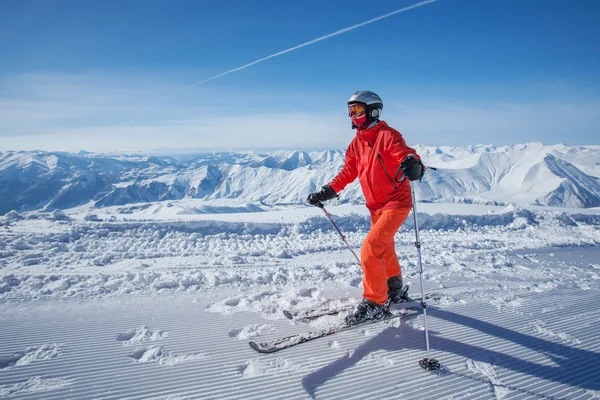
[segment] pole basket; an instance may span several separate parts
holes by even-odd
[[[423,358],[423,359],[419,361],[419,365],[424,369],[431,371],[438,370],[440,367],[440,363],[436,360],[432,358]]]

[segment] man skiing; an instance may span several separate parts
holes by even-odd
[[[312,205],[318,206],[322,202],[335,198],[337,194],[358,177],[371,217],[371,229],[364,240],[361,252],[361,263],[364,291],[362,301],[346,319],[347,324],[358,323],[368,319],[378,319],[385,315],[385,305],[387,301],[396,302],[401,300],[403,287],[401,270],[395,250],[394,236],[407,217],[412,207],[412,200],[409,182],[405,179],[395,179],[398,168],[408,180],[418,180],[422,178],[425,168],[415,150],[407,146],[401,134],[379,119],[383,106],[382,98],[370,91],[357,91],[348,101],[348,113],[356,133],[346,152],[345,163],[342,169],[334,179],[319,191],[309,195],[307,201]]]

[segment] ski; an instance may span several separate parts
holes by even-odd
[[[283,313],[288,319],[301,322],[309,322],[325,316],[334,316],[340,313],[350,311],[356,306],[354,305],[344,305],[343,307],[332,309],[323,308],[317,309],[306,309],[294,311],[284,310]],[[389,310],[420,307],[421,307],[421,303],[419,299],[415,300],[407,298],[407,300],[400,302],[390,304],[385,307]]]
[[[264,342],[248,342],[251,348],[260,353],[272,353],[314,340],[341,332],[350,330],[379,322],[381,322],[408,315],[410,310],[420,311],[420,303],[414,303],[407,307],[403,307],[403,312],[396,314],[389,312],[382,318],[367,320],[357,324],[349,325],[343,322],[328,328],[320,329],[304,333],[293,335]]]
[[[314,320],[324,316],[333,316],[343,312],[350,311],[356,306],[352,304],[348,304],[337,308],[332,308],[325,306],[313,309],[287,310],[282,310],[285,317],[291,320],[305,322]],[[406,303],[421,302],[421,299],[413,299],[407,294],[408,286],[405,287],[406,294],[403,298],[403,301],[392,303],[386,307],[394,309],[394,305],[401,305]],[[441,297],[441,294],[437,293],[430,293],[425,296],[426,300],[438,301]]]
[[[352,304],[348,304],[338,308],[328,308],[308,309],[304,309],[292,311],[288,310],[284,310],[283,313],[285,317],[291,320],[311,320],[319,318],[324,316],[331,315],[336,315],[342,312],[351,310],[356,306]]]

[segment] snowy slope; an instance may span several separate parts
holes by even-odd
[[[429,186],[421,190],[422,198],[449,201],[457,198],[475,198],[494,200],[503,203],[535,204],[568,207],[597,207],[600,197],[599,184],[599,146],[571,147],[563,145],[545,146],[540,143],[499,147],[491,146],[472,146],[464,148],[443,147],[433,149],[417,145],[417,150],[430,165],[440,167],[437,173],[431,174],[424,180]]]
[[[112,221],[100,212],[96,220],[82,218],[81,209],[59,213],[12,213],[0,218],[0,398],[23,399],[544,399],[594,399],[600,397],[600,340],[597,333],[600,328],[600,210],[559,212],[549,209],[456,204],[421,204],[419,216],[427,293],[439,293],[439,300],[429,302],[428,321],[433,356],[443,364],[437,373],[423,371],[417,363],[424,355],[423,316],[419,314],[342,333],[270,355],[258,355],[248,345],[249,340],[266,340],[321,327],[340,317],[333,317],[308,324],[283,319],[282,309],[313,307],[320,304],[354,305],[362,293],[360,268],[319,209],[302,207],[275,211],[209,215],[171,213],[171,207],[141,209]],[[328,208],[354,248],[358,251],[370,224],[364,206],[342,205]],[[420,292],[411,221],[407,222],[395,239],[404,277],[414,297]]]
[[[65,209],[88,204],[97,207],[187,199],[219,200],[234,199],[240,204],[251,204],[256,207],[303,203],[307,194],[329,181],[343,165],[344,151],[334,150],[321,152],[279,151],[268,153],[244,152],[219,153],[172,157],[107,155],[84,153],[78,154],[35,152],[0,152],[0,214],[15,211]],[[545,146],[537,142],[524,145],[504,146],[433,147],[415,146],[427,165],[435,166],[439,170],[427,174],[418,189],[419,198],[425,201],[495,204],[547,205],[565,207],[600,207],[600,146]],[[342,193],[342,202],[359,203],[364,201],[358,184],[354,183]]]

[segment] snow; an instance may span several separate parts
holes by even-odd
[[[295,205],[264,206],[259,211],[229,199],[207,200],[190,198],[123,206],[118,205],[92,210],[86,205],[51,213],[42,211],[14,212],[0,218],[0,398],[55,399],[312,399],[521,399],[530,398],[591,399],[600,397],[600,306],[600,210],[539,206],[418,203],[426,293],[437,294],[428,304],[427,313],[432,354],[443,366],[438,372],[423,371],[417,362],[425,356],[423,314],[413,311],[396,319],[362,327],[271,354],[257,354],[248,345],[249,340],[264,341],[330,326],[343,318],[343,314],[307,322],[286,320],[281,311],[325,306],[351,308],[361,299],[361,269],[320,209]],[[364,205],[334,204],[326,207],[357,253],[369,228],[369,217]],[[420,296],[412,217],[396,236],[396,247],[411,296]],[[304,154],[277,153],[272,162],[310,163]],[[513,150],[487,147],[490,153],[504,154]]]
[[[144,205],[152,212],[168,203],[175,207],[173,213],[216,213],[268,211],[294,205],[304,204],[307,195],[332,179],[342,166],[345,152],[341,150],[317,151],[228,152],[168,157],[164,156],[81,154],[54,152],[0,152],[0,215],[15,211],[51,211],[79,207],[92,214],[99,208],[114,207],[124,214],[134,212]],[[497,147],[489,145],[454,147],[439,147],[415,146],[427,166],[437,167],[437,171],[430,169],[417,189],[418,198],[428,202],[506,205],[515,203],[521,206],[537,205],[576,208],[591,208],[600,206],[600,146],[546,146],[539,142],[518,145]],[[359,185],[355,182],[345,189],[340,198],[341,203],[355,204],[365,203]],[[183,207],[179,201],[196,200],[191,207]]]
[[[208,352],[178,355],[165,350],[162,346],[152,346],[140,348],[134,351],[128,356],[134,359],[134,362],[145,363],[156,363],[162,366],[169,366],[171,367],[179,363],[203,359],[209,356]]]
[[[38,360],[45,360],[57,357],[61,353],[59,345],[54,344],[50,345],[44,345],[40,347],[30,347],[21,352],[18,352],[12,355],[5,356],[0,358],[0,369],[29,364]]]
[[[0,396],[8,396],[12,397],[16,395],[21,395],[25,393],[38,392],[46,392],[52,390],[69,386],[73,382],[65,379],[44,379],[38,376],[34,376],[23,382],[12,385],[4,385],[0,386]]]
[[[146,341],[154,341],[162,339],[167,336],[168,332],[159,330],[152,330],[145,326],[140,328],[132,329],[128,331],[117,335],[116,340],[122,342],[124,346],[133,346],[140,345]]]

